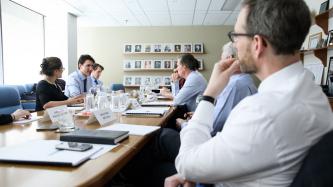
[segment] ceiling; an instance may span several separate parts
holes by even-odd
[[[81,26],[189,26],[193,25],[197,26],[226,25],[234,25],[240,9],[241,0],[15,0],[33,9],[33,2],[39,3],[38,4],[39,9],[44,4],[54,10],[56,6],[51,5],[56,3],[58,7],[64,8],[68,11],[78,16],[78,25]]]

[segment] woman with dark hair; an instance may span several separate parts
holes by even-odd
[[[83,102],[83,96],[78,96],[73,98],[69,98],[65,96],[60,87],[56,82],[57,79],[62,77],[62,73],[64,70],[62,63],[60,59],[56,57],[48,57],[44,58],[42,64],[40,65],[41,69],[40,73],[46,77],[37,84],[36,97],[36,111],[40,111],[49,108],[62,105],[69,105],[81,103]]]

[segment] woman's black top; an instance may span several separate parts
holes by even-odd
[[[64,95],[64,94],[61,89],[58,85],[51,84],[44,80],[42,80],[37,84],[36,95],[36,111],[39,111],[44,110],[43,107],[44,105],[50,101],[63,101],[68,99],[68,97]]]
[[[10,123],[13,121],[12,116],[9,114],[0,114],[0,125],[2,125]]]

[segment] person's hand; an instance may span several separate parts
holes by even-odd
[[[188,112],[184,114],[184,117],[188,120],[190,120],[192,117],[194,113],[195,112]]]
[[[179,80],[180,78],[179,74],[176,72],[175,72],[171,74],[171,80],[174,82]]]
[[[68,99],[70,105],[83,103],[84,101],[84,96],[80,96],[82,95],[71,98]]]
[[[174,175],[166,178],[164,183],[164,187],[177,187],[182,184],[185,187],[194,187],[195,185],[195,183],[188,181],[187,181],[183,179],[177,174]]]
[[[207,87],[204,93],[204,95],[210,96],[216,98],[219,93],[224,89],[228,82],[230,78],[233,74],[240,73],[240,69],[239,62],[233,58],[231,59],[225,59],[215,64]]]
[[[29,119],[31,115],[30,116],[30,112],[25,110],[19,109],[17,110],[11,114],[11,115],[14,121],[15,120],[19,120],[21,118]]]
[[[179,130],[180,129],[182,128],[182,124],[188,121],[180,118],[177,118],[176,121],[176,126]]]

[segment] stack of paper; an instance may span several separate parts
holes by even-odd
[[[151,133],[161,128],[158,126],[148,126],[144,125],[126,124],[121,124],[117,123],[106,127],[100,128],[97,130],[104,130],[121,131],[129,131],[129,134],[132,135],[139,135],[143,136]]]
[[[173,101],[156,101],[152,102],[142,103],[142,106],[171,106],[173,105]]]
[[[128,110],[121,114],[131,116],[152,116],[150,117],[157,116],[163,116],[165,112],[170,108],[167,107],[141,107],[136,109],[130,110]]]

